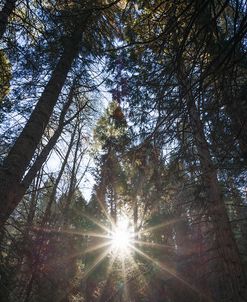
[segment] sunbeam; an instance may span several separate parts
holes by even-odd
[[[96,225],[100,227],[101,229],[107,232],[110,230],[107,228],[107,227],[100,223],[95,219],[84,213],[81,215],[86,218],[92,222]]]
[[[38,232],[53,233],[73,235],[84,236],[102,238],[108,239],[112,238],[110,236],[106,234],[102,234],[90,231],[85,232],[85,231],[76,230],[70,229],[66,229],[58,228],[60,229],[50,228],[45,228],[33,227],[32,230]],[[106,230],[109,234],[109,229],[106,228]]]
[[[139,234],[143,234],[151,232],[160,228],[168,226],[184,220],[183,216],[182,218],[180,218],[172,219],[163,223],[158,224],[154,226],[147,228],[142,229],[144,230],[139,231]]]
[[[200,291],[195,287],[189,283],[180,276],[177,273],[173,268],[167,266],[169,265],[162,263],[159,261],[151,257],[144,252],[137,248],[133,245],[130,245],[133,250],[134,250],[140,255],[144,258],[148,260],[154,265],[161,271],[164,271],[170,275],[174,277],[189,288],[200,296],[202,297],[202,296],[208,301],[213,302],[210,298]]]
[[[142,271],[140,269],[133,256],[131,254],[130,256],[130,262],[132,266],[133,266],[135,270],[139,272],[139,276],[140,275],[142,280],[146,287],[148,284],[146,278]]]
[[[124,257],[121,257],[122,272],[123,282],[123,287],[124,285],[123,291],[124,299],[127,301],[129,301],[129,294],[128,289],[127,276],[126,272],[125,259]]]
[[[117,254],[115,254],[110,258],[110,262],[106,272],[105,280],[105,284],[103,289],[99,298],[99,301],[101,301],[102,295],[104,295],[105,290],[107,290],[108,282],[110,280],[108,280],[111,274],[113,269],[113,265],[117,257]]]
[[[97,197],[97,201],[101,208],[105,216],[110,223],[112,227],[113,226],[115,225],[114,221],[111,216],[107,211],[104,205],[98,196]]]
[[[173,251],[177,251],[177,247],[174,245],[160,244],[152,242],[150,242],[139,240],[132,240],[132,243],[137,244],[135,245],[146,246],[151,248],[160,249],[167,249]],[[187,252],[193,252],[193,249],[185,247],[181,248],[180,247],[180,251]]]
[[[148,287],[147,279],[143,277],[138,265],[133,256],[135,251],[137,253],[154,265],[161,271],[166,272],[167,275],[175,278],[199,295],[207,299],[207,301],[212,301],[196,288],[185,280],[172,268],[167,264],[165,264],[151,257],[139,248],[143,246],[158,249],[166,249],[175,251],[177,247],[169,245],[154,243],[136,239],[136,234],[135,234],[127,216],[119,216],[117,223],[110,222],[110,228],[108,228],[97,221],[93,218],[85,214],[83,216],[101,228],[105,234],[91,231],[83,231],[70,229],[36,228],[32,229],[38,232],[57,233],[80,236],[85,236],[95,238],[102,238],[101,242],[88,247],[81,251],[60,259],[60,261],[65,262],[77,257],[106,248],[106,249],[102,251],[92,264],[86,270],[83,275],[83,279],[87,277],[108,255],[110,258],[110,262],[106,274],[106,280],[108,279],[113,269],[114,262],[118,260],[121,266],[121,271],[123,283],[123,294],[126,301],[129,299],[128,284],[125,260],[130,262],[134,271],[139,272],[144,286]],[[144,234],[180,221],[182,219],[174,219],[167,222],[148,228],[141,230],[138,235]],[[107,286],[107,281],[106,282],[105,286]]]
[[[84,272],[83,279],[85,279],[97,266],[98,265],[108,256],[111,248],[109,247],[106,251],[99,255],[90,267]]]

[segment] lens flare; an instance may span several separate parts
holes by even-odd
[[[130,251],[130,243],[132,242],[133,234],[130,227],[129,226],[129,221],[126,219],[122,218],[116,225],[111,233],[111,243],[112,251],[118,253],[122,255],[127,255]]]

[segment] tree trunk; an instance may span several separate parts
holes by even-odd
[[[203,184],[204,183],[208,201],[208,211],[209,219],[212,220],[217,248],[219,260],[222,264],[222,275],[227,286],[226,286],[228,293],[219,293],[228,298],[228,301],[246,301],[246,280],[235,238],[230,224],[227,212],[226,207],[222,198],[219,183],[217,177],[217,171],[212,161],[207,141],[205,135],[202,122],[197,108],[195,102],[185,70],[185,67],[181,59],[178,69],[178,79],[182,95],[185,100],[193,135],[197,149],[201,167]],[[221,297],[216,297],[217,300],[222,301]]]
[[[68,161],[69,156],[74,143],[74,138],[76,133],[76,129],[75,127],[72,133],[69,145],[67,150],[57,178],[54,185],[46,207],[45,211],[41,224],[41,228],[43,228],[48,220],[49,220],[51,213],[52,204],[53,204],[56,198],[56,196],[58,185],[61,179],[65,169],[66,165]]]
[[[69,211],[71,204],[73,200],[73,196],[77,187],[76,183],[77,181],[78,164],[80,164],[79,156],[81,155],[79,151],[80,151],[80,147],[81,139],[82,128],[79,126],[78,119],[75,126],[75,132],[79,133],[75,141],[75,151],[74,153],[72,167],[70,177],[70,181],[68,190],[66,198],[64,202],[63,215],[63,223],[66,227],[69,221]],[[71,148],[72,149],[73,145]]]
[[[17,187],[21,182],[25,172],[33,156],[45,130],[64,84],[68,73],[74,60],[78,53],[82,33],[74,33],[66,42],[63,53],[48,82],[35,108],[22,132],[11,149],[2,166],[0,169],[0,219],[1,217],[0,225],[2,225],[8,218],[18,204],[19,200],[14,199],[18,193]]]
[[[73,100],[74,90],[75,86],[73,84],[68,95],[67,101],[64,105],[60,115],[58,127],[57,128],[53,135],[41,152],[37,157],[31,168],[29,170],[25,176],[21,184],[17,184],[16,190],[16,194],[13,200],[14,203],[17,204],[20,202],[24,195],[26,191],[29,187],[31,183],[42,166],[46,160],[49,154],[56,144],[62,132],[65,125],[73,119],[68,119],[65,123],[65,120],[66,114]]]
[[[8,20],[10,16],[14,10],[15,9],[16,1],[14,0],[6,0],[5,5],[4,4],[3,8],[0,13],[0,38],[1,40],[6,30],[8,24]]]

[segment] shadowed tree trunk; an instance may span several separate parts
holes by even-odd
[[[0,169],[0,219],[1,217],[0,226],[6,221],[17,205],[19,201],[15,198],[18,193],[18,186],[21,182],[25,172],[29,165],[35,152],[37,147],[41,140],[42,136],[52,114],[60,93],[62,89],[71,66],[78,53],[82,34],[79,32],[75,32],[65,43],[64,50],[52,74],[50,79],[45,88],[36,106],[22,132],[11,149],[2,166]]]
[[[6,30],[8,23],[9,18],[12,13],[13,12],[15,8],[16,2],[15,0],[6,0],[5,4],[0,12],[0,39],[2,38]]]
[[[46,160],[49,154],[56,144],[63,130],[64,126],[70,123],[87,105],[86,102],[78,112],[70,118],[65,121],[66,114],[73,100],[74,90],[75,89],[74,84],[70,90],[67,100],[63,107],[59,120],[59,124],[56,130],[51,138],[36,159],[32,166],[27,173],[24,178],[22,182],[18,185],[17,189],[17,193],[15,196],[14,203],[17,204],[21,201],[26,191]],[[72,134],[71,140],[68,151],[66,154],[61,170],[57,179],[54,186],[54,194],[56,194],[56,188],[61,177],[66,164],[67,164],[67,160],[72,147],[73,142],[76,128]],[[52,206],[51,205],[55,195],[49,199],[48,205]]]
[[[222,198],[221,192],[217,176],[217,171],[212,161],[207,141],[205,135],[202,122],[197,108],[195,102],[193,94],[190,88],[190,84],[187,76],[182,58],[180,58],[177,75],[182,97],[185,99],[188,114],[190,121],[191,128],[197,149],[201,167],[202,177],[208,201],[208,215],[214,228],[215,240],[217,246],[218,258],[222,266],[222,276],[227,285],[226,286],[227,293],[223,293],[219,290],[220,295],[227,296],[229,301],[246,301],[246,279],[235,238],[229,221],[226,207]],[[216,299],[220,301],[221,297],[216,297]]]

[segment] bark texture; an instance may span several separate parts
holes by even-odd
[[[60,93],[64,85],[67,76],[73,62],[78,53],[82,34],[79,32],[75,32],[65,43],[63,52],[37,104],[24,128],[22,132],[11,149],[8,155],[4,161],[0,170],[0,226],[5,222],[18,204],[18,199],[16,199],[21,181],[35,153],[37,147],[41,140],[42,136],[52,114]]]

